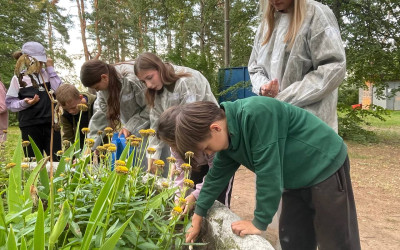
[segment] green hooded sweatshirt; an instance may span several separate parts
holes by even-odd
[[[298,189],[312,186],[325,180],[337,171],[343,164],[347,156],[347,148],[342,139],[335,131],[314,115],[307,111],[272,98],[257,96],[230,102],[225,102],[221,104],[226,114],[230,142],[228,149],[218,152],[215,157],[213,166],[208,173],[196,204],[195,213],[201,216],[206,216],[207,212],[241,164],[256,174],[256,207],[254,213],[253,223],[259,230],[265,230],[271,221],[278,207],[283,189]]]

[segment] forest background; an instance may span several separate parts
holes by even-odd
[[[66,15],[65,7],[66,0],[0,0],[0,76],[7,88],[13,75],[15,60],[10,56],[28,41],[38,41],[45,45],[49,56],[55,60],[57,71],[68,72],[60,75],[65,82],[80,85],[79,78],[74,71],[74,62],[80,59],[86,60],[97,58],[112,63],[134,59],[140,53],[146,51],[154,52],[167,61],[196,69],[203,73],[209,81],[216,96],[220,94],[218,70],[222,68],[247,66],[252,48],[255,32],[260,20],[258,6],[259,0],[231,0],[227,2],[220,0],[92,0],[67,0],[74,5],[75,12],[70,10]],[[366,87],[365,82],[372,82],[376,88],[378,97],[385,98],[387,82],[400,79],[400,5],[398,1],[388,0],[319,0],[332,9],[339,23],[347,58],[347,76],[339,91],[340,134],[348,139],[368,140],[372,138],[362,125],[366,123],[366,115],[381,118],[386,111],[375,105],[366,110],[352,110],[350,105],[358,103],[358,89]],[[70,43],[70,32],[74,18],[78,18],[81,38],[81,46],[70,51],[66,51],[66,45]],[[229,23],[229,63],[224,62],[224,54],[226,47],[224,41],[224,31],[225,23]],[[229,18],[225,20],[224,13],[229,9]],[[392,96],[397,90],[392,90]]]

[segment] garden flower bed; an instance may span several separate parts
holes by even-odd
[[[172,184],[174,176],[172,170],[167,180],[161,181],[161,185],[156,185],[160,178],[157,174],[149,175],[139,167],[146,151],[152,152],[151,148],[147,149],[148,137],[154,135],[154,130],[143,130],[140,137],[129,137],[126,146],[119,159],[113,162],[112,157],[116,150],[114,145],[106,144],[97,148],[99,152],[97,163],[90,149],[94,141],[86,138],[84,148],[80,150],[78,135],[74,144],[64,143],[62,151],[57,152],[59,159],[58,167],[53,170],[55,163],[50,162],[50,171],[45,170],[50,158],[42,156],[33,141],[26,141],[17,146],[12,162],[7,164],[8,181],[7,186],[1,193],[4,198],[0,204],[0,248],[11,249],[88,249],[96,248],[103,249],[117,248],[142,249],[181,249],[184,245],[185,230],[189,221],[187,216],[182,216],[181,204],[175,204],[175,189]],[[30,143],[35,151],[35,158],[27,158],[24,152]],[[188,177],[182,195],[194,184]],[[159,160],[154,163],[160,173],[165,163]],[[174,158],[169,158],[169,167],[174,162]],[[186,201],[181,197],[180,202]],[[113,132],[107,131],[109,136]],[[87,132],[87,127],[82,130]]]

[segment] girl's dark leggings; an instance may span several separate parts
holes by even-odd
[[[22,127],[20,128],[23,141],[29,141],[29,136],[31,137],[41,152],[46,152],[47,155],[50,156],[50,148],[51,128],[51,124],[50,123],[46,124],[43,124],[31,126]],[[54,131],[53,138],[53,157],[54,161],[58,161],[58,156],[56,156],[57,151],[61,150],[61,136],[59,131]],[[29,157],[35,157],[31,144],[28,148],[28,153]],[[24,151],[25,153],[25,148]]]
[[[312,249],[327,250],[337,250],[344,249],[361,250],[356,210],[350,176],[350,166],[348,157],[344,163],[339,170],[326,180],[320,183],[308,188],[292,190],[284,190],[282,197],[282,210],[279,223],[279,235],[281,246],[283,250],[295,249],[304,250]]]

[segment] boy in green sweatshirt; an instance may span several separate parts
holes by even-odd
[[[200,232],[202,219],[240,165],[244,165],[256,174],[256,205],[253,221],[244,220],[232,223],[232,230],[236,235],[260,234],[272,220],[282,196],[282,210],[279,228],[280,241],[283,249],[325,249],[360,249],[360,245],[355,205],[349,172],[349,163],[347,155],[347,148],[340,136],[317,117],[304,110],[268,97],[251,97],[245,99],[222,103],[220,107],[210,102],[197,102],[171,108],[162,114],[158,128],[160,132],[171,123],[175,123],[176,147],[179,154],[184,155],[185,151],[215,153],[214,166],[208,173],[197,201],[191,227],[186,237],[186,242],[192,242]]]

